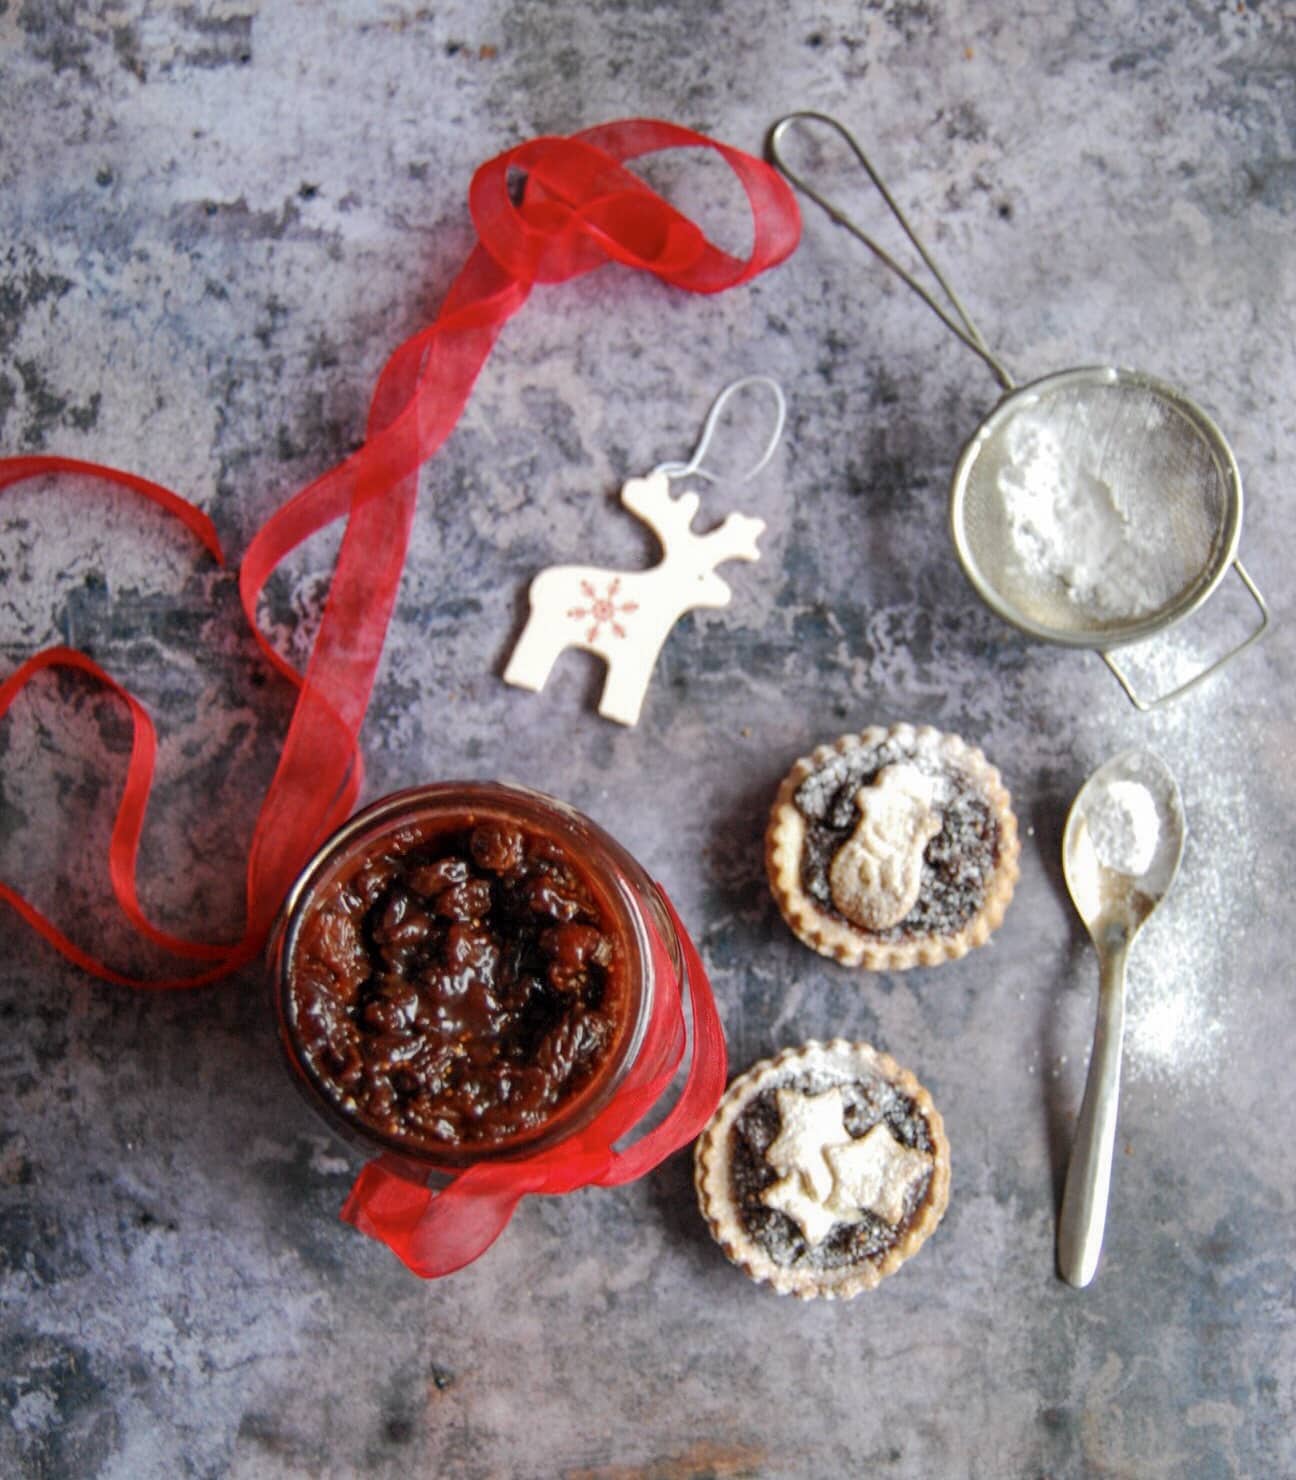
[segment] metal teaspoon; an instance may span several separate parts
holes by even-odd
[[[1148,751],[1129,751],[1109,761],[1091,776],[1075,799],[1067,819],[1062,845],[1064,874],[1073,901],[1097,950],[1100,967],[1099,1002],[1093,1047],[1066,1180],[1058,1230],[1058,1268],[1062,1277],[1076,1287],[1086,1286],[1094,1277],[1101,1250],[1108,1203],[1116,1124],[1124,1024],[1126,960],[1136,935],[1167,893],[1177,872],[1187,831],[1176,781],[1160,758]]]

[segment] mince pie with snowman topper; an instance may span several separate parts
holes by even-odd
[[[702,1213],[725,1254],[754,1280],[802,1298],[847,1299],[877,1285],[917,1251],[940,1222],[949,1200],[950,1156],[942,1120],[929,1095],[910,1072],[868,1044],[838,1040],[811,1042],[757,1064],[732,1083],[695,1148],[695,1185]]]
[[[1008,792],[985,756],[955,735],[904,724],[844,736],[798,760],[779,788],[766,833],[766,861],[772,891],[788,924],[806,945],[845,964],[875,970],[895,970],[953,959],[984,943],[1001,922],[1018,877],[1019,838]]]

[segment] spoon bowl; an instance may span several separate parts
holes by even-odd
[[[1187,831],[1176,780],[1159,757],[1149,751],[1134,750],[1119,755],[1098,769],[1079,791],[1068,816],[1062,844],[1064,874],[1071,897],[1098,953],[1100,969],[1098,1015],[1086,1083],[1065,1185],[1058,1232],[1058,1269],[1063,1278],[1078,1288],[1087,1285],[1095,1274],[1102,1245],[1110,1187],[1124,1028],[1125,978],[1128,953],[1140,929],[1168,893],[1177,872]]]

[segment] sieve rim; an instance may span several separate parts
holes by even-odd
[[[961,568],[981,600],[1006,622],[1033,637],[1053,644],[1102,652],[1160,634],[1192,613],[1209,599],[1236,558],[1241,532],[1243,508],[1242,480],[1234,454],[1218,425],[1198,404],[1173,385],[1143,371],[1113,366],[1091,365],[1052,373],[1015,388],[1002,397],[965,443],[952,475],[949,500],[950,532]],[[1043,394],[1071,386],[1098,385],[1140,388],[1165,401],[1191,423],[1214,454],[1221,472],[1225,505],[1214,546],[1199,575],[1179,595],[1150,614],[1095,629],[1060,628],[1035,620],[1002,594],[980,568],[967,534],[967,491],[971,474],[987,442],[1007,421]]]

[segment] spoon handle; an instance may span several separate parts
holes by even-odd
[[[1058,1235],[1058,1268],[1063,1278],[1075,1287],[1085,1287],[1094,1278],[1102,1246],[1109,1194],[1118,1105],[1125,1008],[1125,974],[1128,940],[1100,949],[1100,980],[1097,1022],[1084,1093],[1064,1189]]]

